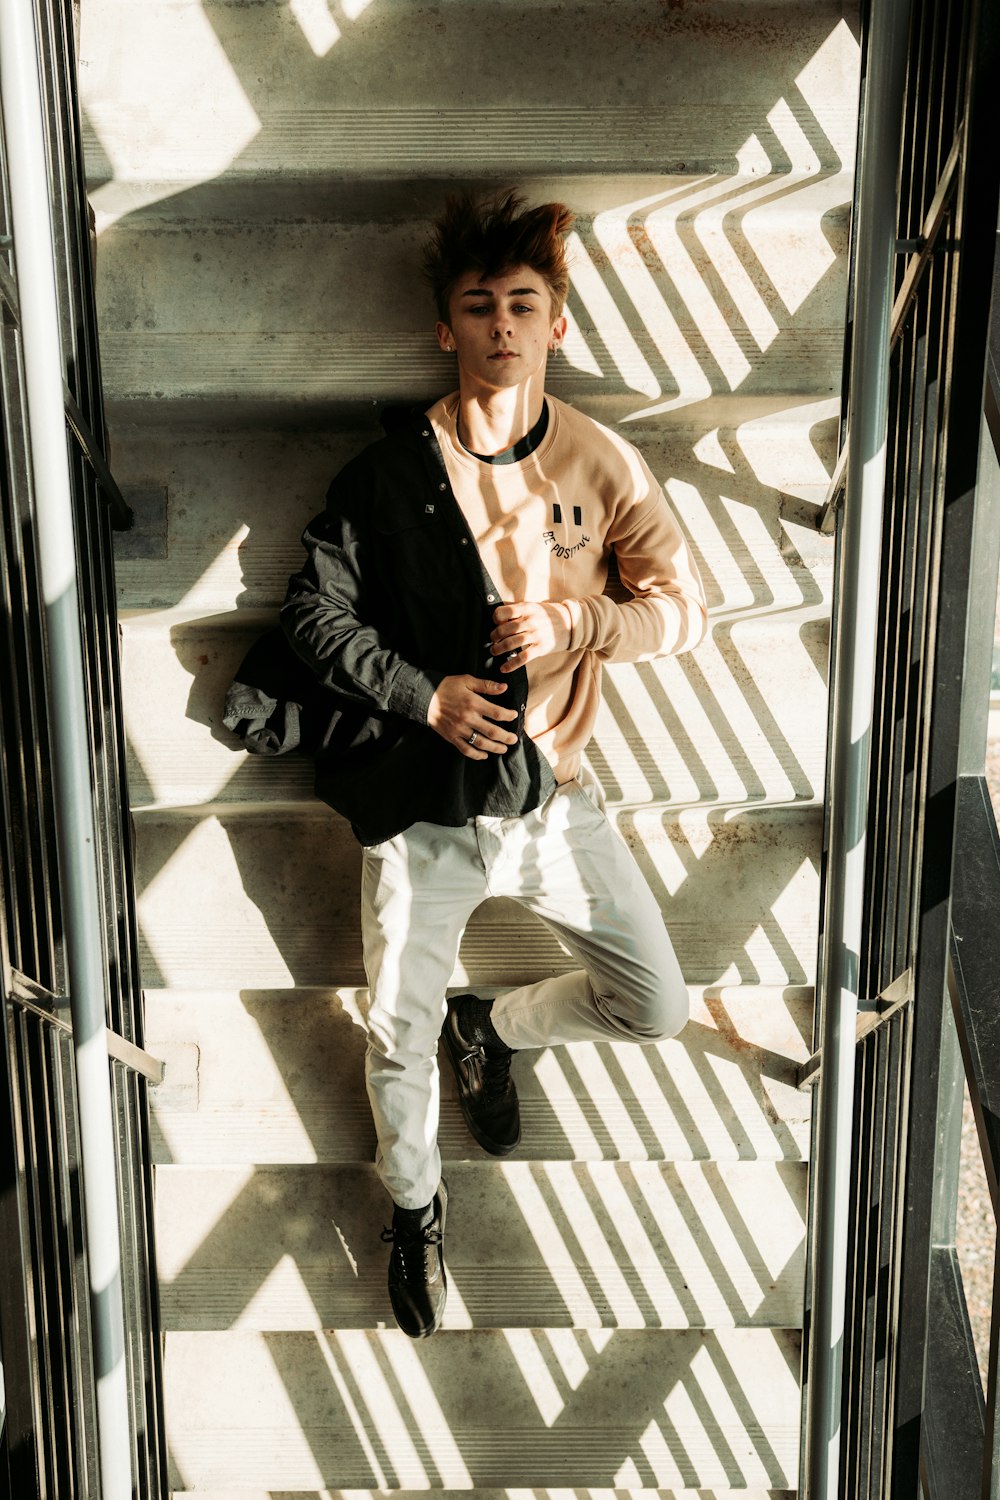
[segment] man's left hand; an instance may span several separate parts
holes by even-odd
[[[556,602],[545,601],[504,604],[497,607],[493,613],[494,628],[491,634],[491,655],[506,657],[499,669],[501,673],[513,672],[534,659],[570,649],[571,630],[568,612]]]

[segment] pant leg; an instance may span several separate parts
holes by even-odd
[[[580,970],[519,988],[496,999],[491,1020],[502,1039],[515,1049],[588,1039],[623,1039],[647,1043],[675,1035],[689,1018],[688,994],[659,906],[629,849],[596,800],[577,781],[562,785],[533,817],[539,826],[530,829],[516,866],[504,871],[511,888],[503,890],[529,908],[556,933],[582,966]]]
[[[364,851],[362,875],[362,936],[368,985],[366,1081],[378,1142],[375,1166],[393,1201],[402,1207],[420,1208],[432,1200],[440,1181],[440,1156],[438,1151],[439,1089],[437,1046],[445,1011],[445,995],[467,919],[485,895],[485,882],[474,829],[419,824],[393,839]]]

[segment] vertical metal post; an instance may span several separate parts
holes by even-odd
[[[804,1481],[807,1500],[837,1500],[839,1488],[852,1123],[866,832],[888,404],[890,315],[892,306],[899,156],[911,0],[873,0],[857,198],[855,298],[850,373],[849,447],[846,491],[838,549],[838,598],[835,686],[830,711],[829,843],[820,973],[823,990],[823,1072],[820,1080],[814,1170],[816,1175],[812,1312],[806,1402]]]
[[[96,1381],[101,1500],[132,1500],[132,1462],[126,1375],[114,1127],[105,1030],[106,963],[103,946],[74,544],[74,525],[67,454],[62,357],[42,106],[33,7],[27,0],[0,0],[0,93],[7,150],[24,362],[29,440],[49,657],[47,676],[67,963],[73,1022]]]

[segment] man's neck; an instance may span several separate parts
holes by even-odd
[[[527,434],[540,418],[544,403],[544,382],[538,381],[507,390],[473,393],[460,389],[457,420],[460,439],[465,446],[476,454],[491,456],[505,452]]]

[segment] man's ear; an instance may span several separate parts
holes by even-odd
[[[559,319],[554,323],[550,334],[549,343],[549,349],[553,351],[557,350],[562,344],[565,337],[568,326],[568,321],[565,315],[561,315]]]
[[[437,338],[440,349],[445,352],[454,352],[455,348],[454,339],[451,331],[445,323],[438,321],[435,328]]]

